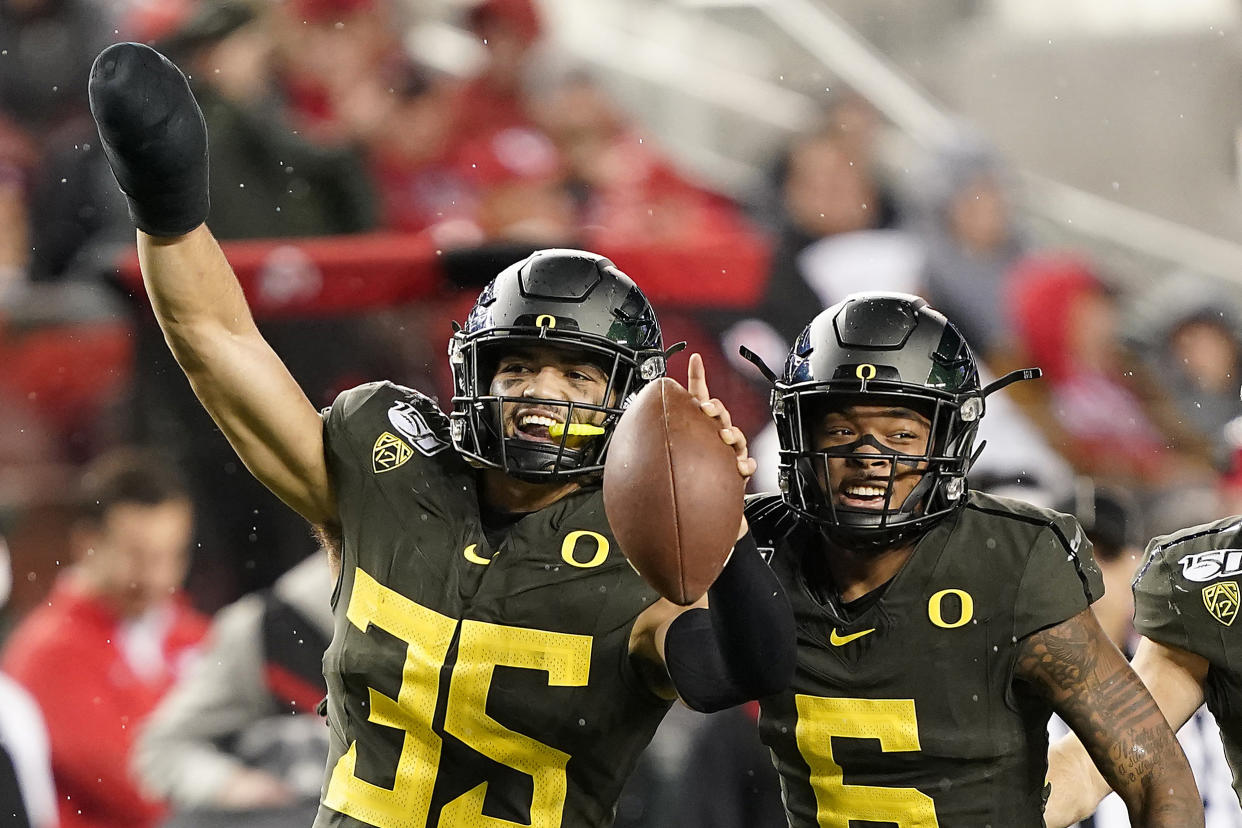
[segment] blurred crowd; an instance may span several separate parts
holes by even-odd
[[[469,75],[450,74],[410,47],[415,5],[379,0],[0,0],[0,518],[17,574],[4,630],[24,620],[2,663],[43,705],[64,825],[140,825],[107,816],[108,802],[65,805],[74,775],[103,773],[68,761],[90,751],[63,739],[88,733],[63,712],[69,705],[41,684],[38,638],[69,623],[30,612],[53,589],[72,597],[61,606],[91,615],[99,551],[86,532],[125,532],[71,497],[81,480],[125,474],[96,464],[133,443],[161,453],[128,460],[153,485],[175,470],[159,491],[118,495],[120,503],[193,505],[196,521],[170,516],[161,597],[108,610],[97,640],[132,642],[116,656],[128,732],[99,738],[117,753],[91,754],[112,772],[143,777],[129,790],[153,826],[168,814],[244,808],[303,819],[320,770],[305,771],[322,733],[273,723],[293,712],[312,720],[328,583],[297,572],[317,550],[307,528],[252,480],[194,400],[152,322],[117,283],[117,263],[133,252],[132,227],[98,145],[86,98],[86,80],[94,54],[117,39],[151,42],[187,71],[211,131],[211,228],[222,241],[401,232],[445,251],[500,245],[662,250],[742,243],[762,245],[768,266],[760,301],[745,309],[717,307],[706,286],[701,308],[665,324],[704,351],[760,461],[757,489],[774,488],[775,437],[766,426],[766,388],[755,370],[735,357],[743,343],[775,367],[814,312],[859,289],[920,293],[961,327],[991,375],[1038,365],[1044,378],[991,399],[981,435],[989,441],[971,485],[1052,506],[1071,504],[1084,485],[1125,493],[1136,539],[1242,511],[1241,306],[1237,290],[1190,272],[1172,272],[1140,292],[1085,253],[1045,248],[1022,223],[1022,193],[1003,158],[970,130],[898,176],[877,158],[882,118],[848,91],[825,98],[818,123],[771,150],[761,190],[744,196],[717,193],[675,162],[588,70],[549,71],[547,25],[535,0],[489,0],[461,6],[456,23],[482,56]],[[618,825],[782,825],[749,709],[720,714],[712,738],[733,740],[737,749],[720,751],[690,714],[670,718],[622,803]],[[384,377],[443,392],[442,344],[460,296],[422,306],[264,323],[264,332],[318,405],[360,380]],[[738,798],[657,795],[688,761],[704,767],[745,756],[703,778],[736,777]],[[218,653],[197,668],[179,654],[198,648]],[[677,814],[690,801],[718,805],[720,813]],[[464,297],[491,274],[484,268],[462,281]],[[138,748],[133,734],[158,709]],[[263,642],[251,653],[234,642]]]

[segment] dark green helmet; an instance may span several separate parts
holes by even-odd
[[[452,437],[457,450],[481,466],[500,469],[523,480],[548,481],[601,471],[614,425],[635,393],[645,384],[664,375],[667,354],[663,348],[660,328],[653,308],[638,287],[607,258],[581,250],[551,249],[538,251],[502,271],[482,292],[463,326],[454,333],[448,350],[454,382]],[[534,344],[565,348],[599,366],[609,379],[601,404],[595,405],[548,399],[534,400],[563,423],[574,422],[574,414],[582,409],[603,412],[602,433],[587,439],[573,438],[566,432],[558,440],[538,441],[505,435],[502,413],[504,402],[532,402],[531,398],[510,398],[490,393],[499,353],[525,344]]]
[[[797,338],[779,378],[774,375],[772,405],[780,446],[780,481],[784,498],[792,509],[815,524],[831,542],[853,549],[886,549],[918,537],[965,503],[966,474],[979,454],[974,445],[987,394],[1016,380],[1040,375],[1037,369],[1015,372],[983,389],[974,355],[957,328],[920,298],[909,294],[874,292],[854,294],[818,314]],[[887,447],[868,436],[842,447],[822,449],[815,444],[812,429],[824,412],[840,405],[892,405],[919,411],[930,421],[930,435],[925,452],[910,455]],[[845,508],[825,489],[830,455],[864,462],[887,458],[888,482],[881,509]],[[902,503],[893,503],[893,481],[901,466],[921,469],[921,479]]]

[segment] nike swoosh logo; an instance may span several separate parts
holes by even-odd
[[[865,630],[844,636],[839,636],[835,628],[830,633],[829,641],[832,646],[842,646],[869,634],[875,631],[875,628]]]

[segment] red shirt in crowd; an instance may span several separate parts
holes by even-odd
[[[50,750],[62,828],[148,828],[155,825],[164,812],[162,805],[143,796],[129,774],[129,757],[138,727],[191,661],[209,623],[179,596],[137,621],[125,621],[100,600],[84,591],[69,573],[58,578],[45,603],[30,613],[13,632],[3,653],[2,670],[28,689],[43,710],[50,738]]]

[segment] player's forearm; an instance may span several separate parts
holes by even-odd
[[[1133,826],[1144,828],[1193,828],[1204,825],[1203,805],[1189,764],[1173,731],[1135,674],[1128,669],[1111,695],[1117,703],[1102,711],[1115,725],[1115,735],[1110,746],[1096,745],[1095,764],[1109,784],[1125,802]]]
[[[1202,828],[1205,823],[1203,803],[1188,765],[1182,756],[1180,767],[1170,768],[1164,773],[1152,774],[1146,781],[1142,797],[1137,807],[1127,802],[1132,826],[1136,828]]]

